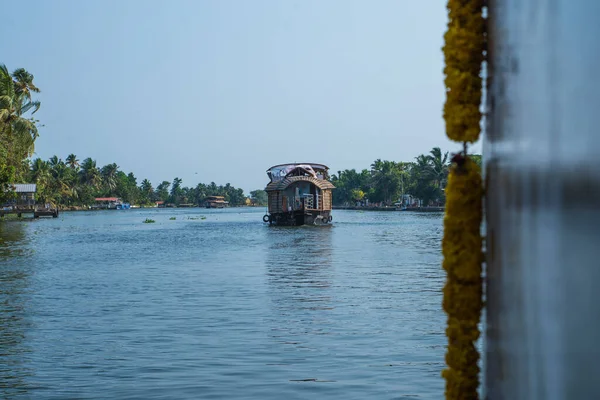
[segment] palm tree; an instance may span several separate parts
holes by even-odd
[[[432,171],[430,158],[426,155],[419,155],[412,164],[411,169],[411,174],[412,180],[410,189],[412,194],[427,204],[431,198],[430,192],[431,192]]]
[[[52,181],[51,186],[53,198],[58,200],[59,198],[64,203],[69,203],[73,196],[73,186],[74,172],[61,160],[51,168]]]
[[[32,164],[31,175],[31,179],[36,183],[37,187],[37,196],[40,200],[45,201],[50,197],[51,187],[51,173],[49,163],[39,158],[36,158]]]
[[[67,166],[68,164],[71,169],[76,169],[80,165],[76,155],[74,154],[69,154],[66,159]]]
[[[51,168],[53,168],[62,163],[64,162],[55,155],[51,157],[48,162]]]
[[[181,187],[182,179],[181,179],[177,177],[173,180],[171,187],[171,201],[177,204],[181,201],[180,200],[183,195],[183,191]]]
[[[141,183],[140,188],[141,194],[143,199],[148,202],[152,200],[153,198],[154,190],[151,183],[148,179],[144,179]]]
[[[28,112],[29,110],[34,109],[33,114],[40,108],[40,101],[32,101],[31,93],[34,92],[39,93],[40,91],[33,83],[33,74],[28,73],[25,69],[21,68],[14,71],[12,75],[13,81],[15,98],[14,105],[18,115],[21,116]]]
[[[0,155],[2,164],[17,168],[23,159],[32,155],[34,151],[34,143],[38,136],[37,121],[31,117],[27,118],[26,114],[31,111],[31,116],[40,108],[40,102],[31,100],[31,92],[39,92],[38,88],[33,85],[33,76],[22,69],[16,70],[12,77],[5,65],[0,64],[0,146],[4,151]]]
[[[373,187],[380,200],[382,200],[387,204],[391,203],[393,198],[397,196],[401,187],[401,171],[397,163],[390,161],[382,161],[378,158],[371,166],[371,170]]]
[[[429,174],[431,170],[430,158],[426,155],[422,154],[415,158],[415,168],[420,172],[425,174]]]
[[[99,170],[96,165],[96,161],[90,158],[86,158],[82,163],[80,172],[79,172],[82,183],[94,189],[98,189],[102,182],[102,178]]]
[[[430,200],[443,200],[443,188],[446,183],[448,172],[448,152],[443,153],[439,147],[434,147],[428,155],[420,155],[415,158],[415,162],[413,166],[413,172],[414,180],[412,184],[412,192],[427,205]]]
[[[205,184],[199,183],[198,183],[196,187],[194,189],[194,201],[196,204],[200,204],[207,196],[207,188]]]
[[[434,147],[430,152],[430,156],[427,156],[430,162],[431,176],[434,181],[435,185],[440,188],[444,188],[448,173],[448,152],[443,153],[439,147]]]
[[[157,198],[162,201],[167,201],[169,194],[169,186],[172,184],[168,181],[162,181],[157,187],[155,193],[156,198]]]
[[[31,92],[39,93],[41,91],[33,83],[34,76],[23,68],[19,68],[13,72],[15,92],[18,96],[21,96],[27,100],[31,101]]]
[[[32,163],[31,176],[36,183],[41,180],[45,179],[50,176],[50,168],[48,163],[40,158],[36,158]]]
[[[396,164],[396,168],[400,177],[401,185],[401,191],[400,189],[401,198],[402,200],[405,193],[405,191],[407,187],[408,181],[410,177],[410,173],[411,163],[403,162],[397,162]]]
[[[140,187],[143,193],[151,193],[153,192],[153,188],[151,183],[148,179],[144,179],[141,183]]]
[[[70,188],[70,189],[67,196],[73,201],[77,202],[81,202],[82,198],[84,198],[85,194],[85,187],[75,180],[74,182]]]
[[[117,177],[118,167],[116,163],[112,163],[102,167],[101,173],[104,186],[111,195],[115,189],[117,185]]]

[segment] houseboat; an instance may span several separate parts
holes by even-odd
[[[227,207],[228,203],[223,196],[210,196],[206,198],[205,204],[206,208],[222,208]]]
[[[262,218],[265,223],[288,226],[295,225],[325,225],[331,223],[332,219],[331,213],[332,207],[332,191],[335,187],[329,180],[328,167],[322,164],[308,163],[294,163],[273,166],[266,171],[270,181],[265,190],[268,194],[268,213]]]

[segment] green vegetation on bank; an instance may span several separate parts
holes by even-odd
[[[222,196],[233,206],[248,204],[267,205],[267,193],[263,190],[252,191],[248,200],[242,189],[229,185],[204,184],[200,183],[194,187],[183,187],[181,178],[175,178],[172,182],[163,181],[155,187],[147,178],[139,182],[134,174],[121,171],[115,162],[101,167],[91,157],[80,161],[75,154],[68,155],[64,161],[55,155],[46,161],[39,158],[31,160],[40,122],[33,117],[41,103],[32,97],[40,91],[33,82],[34,76],[21,67],[11,74],[5,66],[0,63],[0,203],[15,197],[9,189],[12,183],[37,183],[37,201],[62,206],[87,206],[93,204],[96,197],[118,197],[131,204],[150,205],[160,201],[176,205],[185,204],[202,204],[207,196]],[[400,162],[377,160],[368,169],[339,171],[330,178],[336,187],[333,198],[335,205],[353,205],[357,203],[393,204],[404,194],[420,200],[423,205],[445,203],[444,195],[449,163],[448,154],[435,147],[428,154],[420,155],[411,162]],[[481,156],[473,154],[472,159],[481,164]]]
[[[64,161],[55,156],[46,161],[37,158],[31,164],[26,181],[37,183],[37,197],[40,201],[65,206],[83,206],[93,204],[96,197],[117,197],[132,204],[149,205],[160,201],[176,205],[185,204],[201,205],[208,196],[223,196],[232,206],[246,205],[246,197],[242,189],[233,187],[229,183],[225,185],[217,185],[213,182],[207,185],[200,183],[194,187],[186,187],[182,185],[182,180],[176,177],[172,182],[164,181],[154,187],[148,179],[143,179],[139,185],[137,179],[133,173],[126,173],[120,170],[117,164],[113,163],[98,168],[95,160],[87,158],[80,163],[75,154],[70,154]]]
[[[253,205],[262,206],[266,206],[268,202],[268,196],[266,191],[264,190],[255,190],[250,192],[250,196],[251,204]]]
[[[364,169],[358,172],[354,169],[341,171],[332,175],[331,181],[336,187],[333,198],[334,205],[353,205],[357,203],[365,203],[390,205],[399,200],[402,195],[410,195],[415,199],[419,199],[424,206],[431,204],[443,205],[445,201],[444,191],[450,162],[448,152],[443,153],[439,147],[435,147],[427,154],[420,155],[412,162],[403,162],[387,161],[378,159],[371,164],[370,169]],[[481,163],[481,155],[473,155],[472,157],[477,163]]]
[[[33,76],[24,69],[20,68],[16,70],[11,74],[5,65],[0,64],[0,197],[9,196],[9,184],[24,180],[28,168],[25,161],[34,153],[34,143],[38,136],[38,122],[33,116],[40,106],[40,102],[33,99],[32,94],[40,92],[33,82]]]

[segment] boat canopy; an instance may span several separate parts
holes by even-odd
[[[324,179],[323,173],[329,169],[326,165],[313,163],[291,163],[289,164],[283,164],[277,165],[272,167],[267,170],[267,174],[272,181],[278,181],[283,179],[291,172],[298,169],[317,179]]]

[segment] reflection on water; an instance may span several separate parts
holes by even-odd
[[[29,299],[29,272],[25,263],[19,260],[28,253],[26,237],[24,231],[23,224],[18,222],[0,222],[0,393],[1,397],[10,397],[27,391],[26,378],[32,375],[32,371],[27,367],[25,360],[29,351],[25,341],[25,331],[31,327],[27,308]]]
[[[333,227],[326,227],[310,227],[292,230],[288,228],[270,228],[267,237],[269,244],[266,262],[267,275],[269,279],[269,283],[277,289],[273,292],[280,293],[282,289],[285,294],[290,288],[293,293],[299,293],[299,289],[306,289],[305,294],[310,298],[319,293],[312,290],[331,286],[331,270],[332,244],[331,239]]]
[[[377,243],[384,245],[395,245],[403,247],[413,247],[424,250],[427,253],[434,249],[440,248],[441,251],[439,238],[443,235],[443,225],[429,222],[439,222],[443,217],[443,213],[419,213],[413,215],[410,223],[413,227],[404,225],[404,228],[413,228],[411,229],[404,229],[402,233],[398,231],[398,226],[396,225],[382,223],[381,229],[373,231],[373,235]]]
[[[26,244],[27,239],[24,232],[25,226],[28,222],[14,221],[5,222],[0,220],[0,262],[6,261],[10,258],[15,258],[23,255],[27,250]]]
[[[334,276],[332,265],[332,225],[323,227],[305,227],[299,228],[275,227],[269,228],[267,238],[269,245],[266,260],[266,268],[269,287],[268,291],[274,311],[271,330],[276,342],[301,346],[306,346],[306,335],[323,335],[329,333],[328,312],[335,307],[332,301],[330,290]]]

